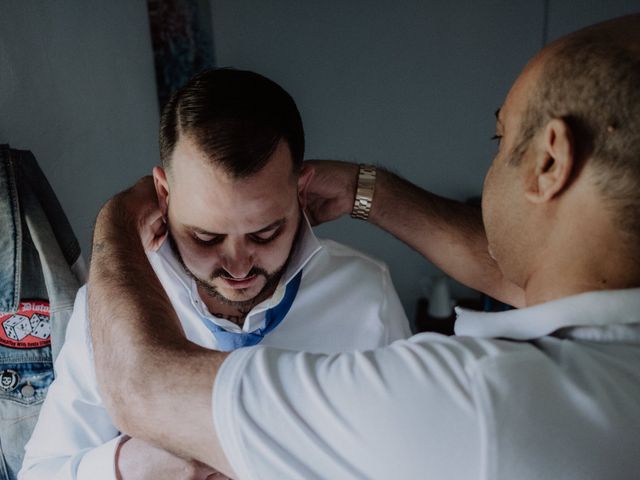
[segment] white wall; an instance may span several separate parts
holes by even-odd
[[[151,169],[158,159],[156,142],[158,116],[151,44],[145,1],[61,0],[3,0],[0,10],[0,142],[9,143],[16,148],[32,150],[55,190],[81,242],[86,257],[89,252],[91,230],[98,208],[108,197]]]

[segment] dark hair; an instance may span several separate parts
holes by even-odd
[[[304,154],[304,133],[300,114],[292,97],[280,86],[265,77],[254,72],[225,68],[204,71],[196,75],[183,87],[173,94],[163,109],[160,121],[160,154],[163,167],[169,170],[173,152],[180,137],[189,136],[207,156],[211,162],[222,167],[231,177],[240,178],[250,176],[263,168],[281,140],[286,141],[292,156],[294,172],[300,170]]]
[[[518,161],[530,141],[543,125],[553,118],[562,118],[569,124],[576,142],[576,155],[583,160],[588,158],[594,168],[597,185],[604,198],[612,208],[622,229],[640,239],[640,152],[640,56],[636,50],[597,33],[588,32],[577,34],[560,43],[544,63],[537,83],[530,98],[525,113],[519,139],[514,150],[514,161]]]

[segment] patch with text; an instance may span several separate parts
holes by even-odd
[[[49,303],[42,301],[21,301],[18,312],[7,314],[0,314],[0,344],[7,347],[23,349],[44,347],[50,345],[51,341],[50,337],[51,333]]]

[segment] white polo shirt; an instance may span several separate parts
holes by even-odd
[[[305,222],[285,272],[273,296],[254,308],[249,314],[242,329],[232,322],[212,316],[200,300],[194,279],[189,278],[166,242],[157,253],[148,254],[150,262],[167,293],[189,340],[205,347],[217,350],[217,341],[205,323],[211,322],[230,331],[252,331],[263,326],[266,311],[282,301],[288,283],[302,270],[302,278],[295,300],[283,321],[262,340],[261,345],[316,352],[336,352],[373,349],[410,335],[409,325],[385,265],[346,246],[327,240],[319,241]],[[19,479],[42,479],[115,480],[114,457],[120,435],[104,407],[98,390],[87,328],[86,307],[86,287],[78,292],[73,314],[68,325],[66,340],[55,366],[56,378],[50,387],[34,432],[26,447],[26,453]]]
[[[215,427],[226,454],[239,479],[483,479],[487,480],[580,479],[640,479],[640,289],[587,293],[520,310],[497,313],[477,313],[459,310],[455,337],[425,333],[374,351],[327,355],[288,352],[259,346],[234,352],[222,363],[212,396]]]

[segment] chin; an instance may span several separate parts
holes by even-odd
[[[250,301],[256,298],[262,291],[263,285],[258,286],[260,287],[255,287],[243,289],[222,288],[218,287],[217,289],[220,294],[225,298],[230,301],[235,302],[241,302]]]
[[[240,302],[249,301],[255,298],[257,296],[252,292],[248,292],[245,290],[228,290],[219,290],[220,294],[226,299],[233,302]]]

